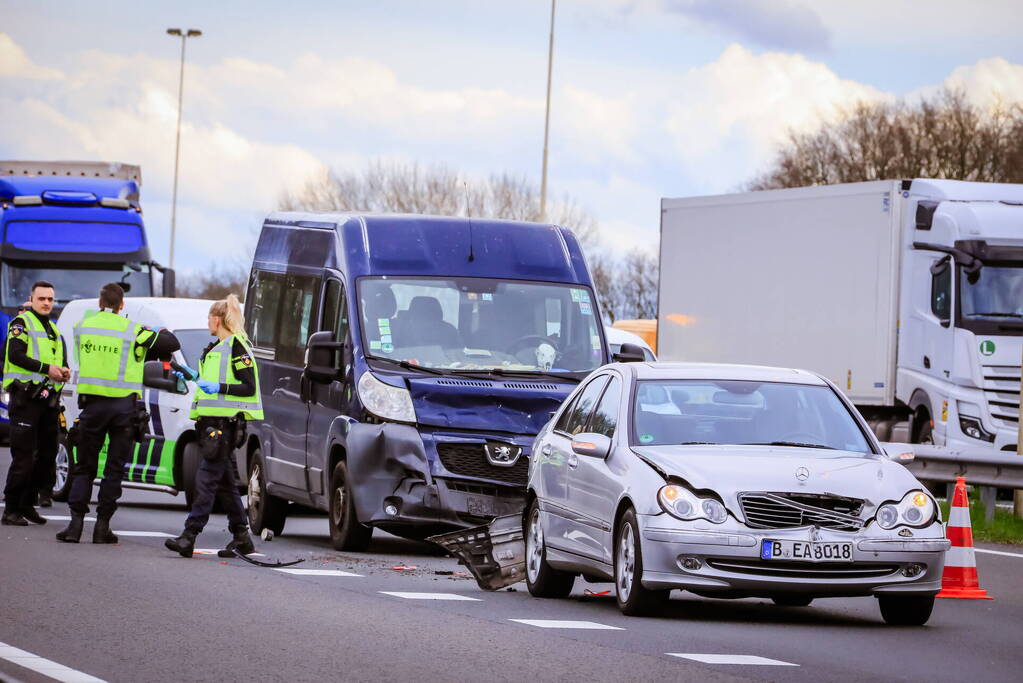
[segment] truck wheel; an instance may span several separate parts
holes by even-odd
[[[932,445],[934,444],[932,422],[930,416],[926,413],[922,413],[919,418],[913,441],[914,443]]]
[[[371,540],[373,529],[359,523],[356,511],[350,477],[345,462],[338,462],[335,466],[331,478],[329,512],[329,524],[332,547],[336,550],[363,551],[367,548]]]
[[[185,496],[186,507],[190,510],[195,496],[195,488],[198,470],[201,457],[197,443],[192,441],[185,444],[181,452],[181,464],[180,468],[181,476],[182,490]]]
[[[642,547],[638,524],[634,510],[630,509],[625,512],[617,529],[614,560],[614,571],[617,602],[621,612],[627,616],[645,616],[654,613],[667,601],[670,590],[651,590],[642,585],[643,564],[642,557]]]
[[[543,598],[565,598],[571,593],[575,579],[574,574],[555,569],[547,563],[543,529],[540,521],[538,501],[534,499],[527,513],[526,520],[526,572],[527,588],[532,596]]]
[[[58,502],[66,502],[70,491],[70,476],[71,460],[66,435],[62,434],[59,438],[58,443],[58,449],[55,460],[55,481],[51,495],[52,499]]]
[[[933,596],[878,596],[879,606],[883,620],[889,625],[908,625],[919,626],[924,624],[928,621],[932,611],[935,599]]]
[[[280,535],[284,528],[287,516],[287,501],[271,495],[267,492],[264,464],[261,457],[260,451],[257,447],[253,452],[249,472],[247,495],[249,523],[253,532],[260,533],[265,529],[269,529],[276,535]]]

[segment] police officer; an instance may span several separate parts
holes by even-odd
[[[12,459],[4,492],[6,502],[1,524],[24,526],[30,522],[44,525],[47,521],[33,508],[38,494],[48,500],[52,489],[54,465],[58,444],[61,387],[70,377],[65,343],[48,317],[53,308],[55,291],[50,282],[40,281],[33,284],[28,309],[13,319],[9,325],[3,376],[3,388],[9,391],[10,445]]]
[[[202,459],[196,478],[196,492],[182,535],[165,541],[165,546],[185,557],[192,557],[196,537],[207,524],[215,499],[219,499],[226,512],[233,537],[225,549],[249,555],[255,551],[248,529],[246,513],[238,491],[233,452],[244,440],[246,421],[263,419],[257,371],[244,329],[244,321],[238,298],[233,293],[224,300],[215,302],[210,309],[207,322],[209,331],[218,338],[206,347],[201,355],[199,372],[184,367],[184,371],[198,386],[190,414],[195,421]]]
[[[136,402],[141,396],[143,366],[146,358],[167,357],[180,347],[177,339],[166,330],[154,331],[117,314],[124,308],[124,290],[116,283],[109,283],[100,289],[99,312],[88,313],[74,328],[76,357],[79,369],[77,389],[81,412],[78,425],[79,433],[75,463],[71,471],[69,501],[71,520],[68,526],[56,535],[59,541],[74,543],[79,542],[97,471],[99,453],[109,437],[103,478],[100,487],[93,543],[115,543],[119,540],[110,530],[110,520],[117,507],[125,466],[133,447],[137,413]]]

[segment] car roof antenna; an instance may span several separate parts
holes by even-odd
[[[470,207],[470,201],[467,183],[463,179],[463,185],[466,201],[466,217],[468,218],[469,240],[469,250],[468,261],[471,262],[475,261],[473,246],[473,228]]]

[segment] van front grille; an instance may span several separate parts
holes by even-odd
[[[437,444],[438,455],[445,469],[452,474],[461,476],[498,481],[517,486],[525,486],[527,481],[529,462],[524,452],[511,467],[502,467],[491,465],[487,460],[483,443],[458,443],[442,442]]]

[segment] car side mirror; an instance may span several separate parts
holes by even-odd
[[[915,459],[915,452],[911,443],[883,442],[881,445],[885,455],[891,460],[905,464]]]
[[[623,343],[617,353],[613,354],[612,359],[616,362],[644,362],[646,359],[642,347],[629,343]]]
[[[335,341],[333,331],[320,331],[311,335],[307,341],[306,354],[305,372],[314,382],[327,383],[342,378],[341,371],[335,367],[334,361],[336,352],[344,347],[343,343]]]
[[[604,435],[593,433],[581,433],[574,436],[571,444],[573,452],[580,455],[604,459],[609,455],[611,446],[611,439]]]
[[[171,366],[169,362],[155,360],[146,362],[143,367],[143,377],[142,384],[146,387],[174,394],[184,395],[188,393],[187,384],[173,375]]]

